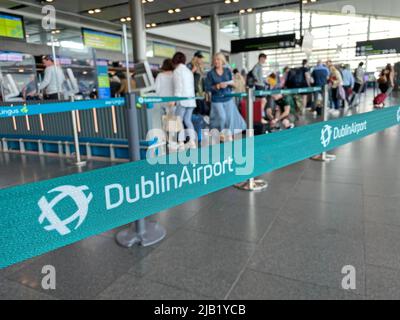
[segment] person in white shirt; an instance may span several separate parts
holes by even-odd
[[[177,52],[174,56],[172,60],[175,68],[173,73],[174,95],[176,97],[195,97],[194,78],[193,72],[186,67],[186,57],[182,52]],[[185,125],[188,130],[188,134],[184,131],[180,132],[178,139],[181,148],[184,143],[188,135],[189,138],[187,145],[188,148],[196,148],[196,138],[194,134],[195,130],[192,120],[193,111],[196,109],[196,102],[194,98],[193,100],[185,100],[177,103],[176,114],[178,116],[182,119]]]
[[[168,137],[165,137],[168,139],[169,143],[170,150],[176,147],[176,136],[175,138],[176,131],[180,129],[182,123],[177,121],[177,117],[175,115],[175,102],[165,102],[163,103],[157,104],[157,112],[153,119],[153,127],[158,129],[159,128],[164,128]],[[163,63],[161,68],[161,72],[157,76],[155,82],[155,90],[156,96],[161,97],[174,97],[174,89],[173,74],[174,66],[171,59],[165,59]],[[172,128],[177,128],[174,130],[170,129],[170,124],[173,123]],[[178,125],[175,127],[174,125]]]
[[[174,67],[172,59],[166,59],[163,63],[161,70],[162,72],[158,74],[155,83],[155,92],[158,97],[170,97],[174,96],[174,82],[173,75]],[[175,105],[172,103],[164,103],[160,105],[165,111],[167,114],[169,108]]]
[[[63,94],[63,86],[65,81],[65,77],[63,72],[61,68],[55,65],[54,61],[52,57],[48,55],[43,57],[42,61],[46,68],[45,71],[44,78],[39,88],[42,92],[44,89],[45,93],[44,98],[47,100],[59,100],[59,94]]]

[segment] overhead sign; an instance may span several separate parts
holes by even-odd
[[[400,53],[400,38],[392,38],[390,39],[386,39],[376,40],[357,42],[356,47],[356,56],[382,55],[385,54],[395,54]]]
[[[83,28],[82,29],[83,41],[85,46],[97,49],[115,51],[122,52],[122,37],[119,35]]]
[[[0,12],[0,37],[3,37],[16,39],[21,40],[25,40],[25,35],[23,17]]]
[[[264,37],[244,39],[231,41],[231,53],[235,54],[236,53],[255,51],[259,51],[275,49],[280,49],[291,48],[295,47],[297,42],[296,39],[296,34],[289,34],[285,35],[281,35],[269,37]]]
[[[168,58],[172,58],[176,52],[176,46],[170,45],[165,44],[157,42],[154,42],[153,45],[153,53],[155,57],[161,57]]]

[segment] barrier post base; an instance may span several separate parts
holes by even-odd
[[[116,236],[116,242],[121,246],[126,248],[130,248],[135,245],[139,245],[145,247],[151,246],[156,244],[161,241],[166,237],[166,230],[159,224],[155,222],[143,221],[139,221],[143,224],[141,226],[142,231],[137,231],[139,224],[134,222],[130,227],[119,232]]]
[[[260,179],[254,180],[256,179],[251,179],[251,180],[235,185],[235,188],[245,191],[262,191],[268,188],[268,183],[265,181]]]
[[[77,159],[70,159],[72,160],[68,161],[70,164],[70,165],[78,167],[83,167],[87,165],[87,161],[77,161]]]
[[[324,162],[331,162],[336,160],[337,159],[336,155],[328,154],[323,154],[311,158],[311,160],[315,161]]]

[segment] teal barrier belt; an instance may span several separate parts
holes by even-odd
[[[0,118],[4,118],[26,116],[36,115],[43,114],[49,114],[66,112],[76,110],[84,110],[105,108],[114,106],[119,107],[125,105],[125,98],[111,98],[113,99],[97,100],[86,100],[71,102],[63,102],[44,104],[24,105],[5,107],[0,107]]]
[[[144,97],[137,97],[137,103],[142,105],[143,104],[163,103],[175,102],[193,100],[204,100],[204,98],[202,97],[167,97],[148,96]]]
[[[308,88],[287,89],[262,90],[256,90],[254,93],[256,97],[275,95],[279,94],[288,95],[294,95],[299,94],[310,93],[321,92],[323,88],[319,87],[306,87]],[[247,97],[247,93],[232,93],[226,96],[242,98]]]
[[[132,222],[248,179],[281,168],[354,141],[396,125],[400,124],[400,106],[325,122],[310,125],[268,135],[264,135],[224,144],[222,149],[220,144],[194,151],[195,159],[201,156],[208,160],[215,151],[221,160],[214,160],[209,164],[160,164],[152,165],[145,161],[141,161],[11,188],[0,191],[0,245],[0,269],[8,266]],[[156,160],[171,163],[178,154],[173,154]],[[246,150],[246,157],[239,159],[236,150],[243,156],[242,142]]]
[[[165,103],[178,102],[182,101],[195,100],[204,100],[204,97],[167,97],[147,96],[140,96],[136,98],[136,107],[138,108],[142,108],[145,104],[149,110],[150,109],[154,107],[154,104]]]
[[[319,87],[309,87],[305,88],[291,89],[286,89],[266,90],[259,90],[255,91],[255,96],[264,96],[281,94],[286,95],[294,95],[299,94],[310,93],[321,92],[323,88]]]

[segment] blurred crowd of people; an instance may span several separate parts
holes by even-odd
[[[160,69],[155,75],[155,95],[162,97],[194,97],[179,102],[163,104],[164,116],[163,121],[175,122],[177,137],[177,149],[197,148],[197,140],[191,133],[205,128],[216,129],[221,132],[221,140],[232,139],[234,135],[246,129],[245,99],[237,98],[231,93],[244,93],[248,87],[254,87],[258,95],[254,107],[259,109],[255,114],[261,114],[259,121],[263,126],[261,132],[294,128],[295,119],[308,110],[317,115],[322,114],[324,98],[322,92],[288,95],[278,94],[272,95],[262,94],[262,90],[281,89],[290,89],[327,86],[329,99],[328,104],[330,113],[336,116],[340,114],[342,109],[358,107],[361,95],[365,91],[368,80],[366,74],[364,63],[360,62],[357,68],[352,70],[349,64],[335,64],[330,60],[317,62],[314,66],[310,66],[308,60],[303,60],[301,66],[296,68],[285,67],[281,70],[271,70],[267,73],[268,56],[261,52],[256,63],[250,71],[232,69],[223,53],[217,53],[212,59],[212,66],[206,70],[203,52],[197,51],[189,61],[184,53],[178,52],[169,59],[165,59]],[[46,67],[43,80],[38,89],[44,93],[43,99],[58,100],[62,89],[60,85],[66,80],[60,68],[56,67],[51,56],[43,56],[43,63]],[[385,106],[385,101],[395,88],[395,69],[389,63],[380,73],[377,83],[380,93],[374,98],[374,107],[381,108]],[[123,71],[109,74],[111,97],[123,96],[137,87],[133,73],[128,77]],[[22,93],[26,100],[35,98],[39,94],[33,84],[27,84]]]

